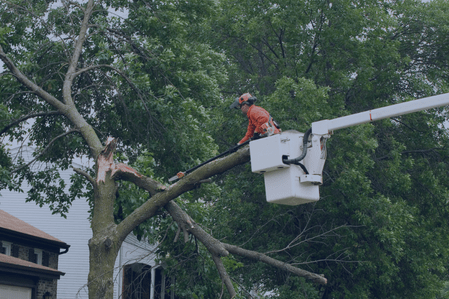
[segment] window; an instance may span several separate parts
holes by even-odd
[[[163,272],[162,267],[152,268],[148,265],[140,263],[136,263],[124,266],[123,283],[123,288],[122,299],[148,299],[152,298],[157,299],[176,299],[176,297],[173,290],[170,290],[170,287],[173,282],[170,278],[165,276]]]
[[[1,249],[1,253],[5,254],[6,255],[11,256],[11,250],[12,244],[11,242],[1,241],[2,248]]]
[[[42,265],[42,261],[43,251],[40,249],[34,248],[34,253],[36,256],[36,262],[38,265]]]
[[[126,265],[124,269],[124,286],[122,295],[124,299],[149,299],[151,290],[151,267],[147,265],[139,263],[134,263],[136,264]]]
[[[42,265],[43,255],[43,251],[40,249],[34,248],[30,248],[28,252],[28,259],[29,261],[37,264]]]

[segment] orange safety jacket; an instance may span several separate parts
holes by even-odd
[[[243,139],[239,141],[239,145],[240,144],[246,141],[250,138],[254,136],[254,133],[258,133],[262,135],[268,133],[270,135],[274,134],[278,134],[280,131],[275,124],[269,113],[264,109],[258,106],[251,105],[247,113],[247,115],[249,122],[246,134]]]

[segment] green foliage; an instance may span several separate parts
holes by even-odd
[[[0,45],[4,44],[5,42],[6,37],[12,30],[8,27],[0,27]]]
[[[305,131],[310,127],[312,122],[323,119],[328,118],[329,114],[329,110],[327,101],[329,88],[316,86],[313,81],[303,78],[294,79],[284,77],[275,82],[276,89],[267,99],[267,109],[274,115],[276,115],[276,121],[282,124],[282,128],[301,131]]]
[[[286,281],[287,283],[280,287],[277,291],[278,295],[269,296],[266,298],[274,298],[285,299],[296,298],[300,299],[311,298],[320,298],[319,292],[312,286],[306,282],[304,278],[294,277],[288,277]]]
[[[13,165],[11,157],[6,148],[4,145],[0,145],[0,190],[5,189],[13,190],[17,191],[21,191],[19,183],[15,182],[12,178],[11,172]]]
[[[444,283],[444,287],[440,292],[440,294],[435,297],[438,299],[444,299],[449,298],[449,283],[447,282]]]
[[[47,169],[33,173],[29,172],[27,175],[27,180],[32,184],[26,200],[28,202],[32,201],[41,207],[48,205],[53,214],[59,214],[65,218],[68,212],[72,202],[75,198],[70,196],[64,192],[67,186],[65,182],[61,177],[58,169],[52,168],[47,168]],[[72,184],[72,188],[76,186]]]

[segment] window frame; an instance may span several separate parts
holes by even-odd
[[[34,248],[34,253],[36,256],[36,264],[41,265],[42,265],[43,257],[42,259],[43,255],[43,251],[42,249]]]
[[[10,256],[11,256],[12,251],[11,250],[12,246],[12,242],[5,241],[1,241],[2,248],[5,248],[5,253],[3,254]]]

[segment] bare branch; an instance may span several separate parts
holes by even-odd
[[[327,279],[320,275],[301,269],[295,267],[289,264],[280,261],[261,253],[249,250],[244,249],[234,245],[223,243],[224,247],[231,253],[245,257],[255,260],[260,261],[277,268],[294,274],[301,277],[304,277],[316,283],[324,285],[327,283]]]
[[[112,69],[121,75],[122,75],[122,72],[116,68],[110,65],[105,64],[101,64],[99,65],[92,65],[79,70],[73,73],[73,74],[75,77],[85,72],[87,72],[94,69],[105,67]]]
[[[417,154],[415,153],[422,154],[426,154],[432,152],[438,154],[437,150],[443,150],[446,148],[444,147],[433,147],[433,148],[418,150],[413,150],[403,151],[399,154]],[[393,155],[389,154],[382,157],[376,158],[374,158],[378,161],[384,160],[389,158]]]
[[[213,255],[212,254],[212,258],[216,266],[220,276],[228,291],[231,297],[231,299],[236,297],[235,296],[237,295],[230,278],[226,270],[220,257]]]
[[[9,124],[3,128],[0,132],[0,136],[7,131],[12,127],[22,122],[31,118],[42,116],[55,115],[57,115],[61,113],[57,111],[49,111],[47,112],[43,112],[31,113],[14,120]]]
[[[94,0],[89,0],[86,8],[84,11],[84,18],[82,22],[81,27],[78,38],[76,41],[73,54],[70,60],[69,66],[66,75],[63,86],[63,98],[66,104],[73,104],[71,96],[71,91],[72,83],[76,75],[76,70],[82,50],[83,45],[85,40],[87,36],[88,24],[93,11],[94,5]]]
[[[181,228],[185,228],[189,232],[191,233],[201,241],[213,256],[221,257],[229,254],[227,250],[225,250],[220,241],[217,240],[211,236],[207,233],[190,218],[175,202],[171,201],[166,204],[165,207],[166,209]]]
[[[238,246],[243,246],[249,242],[260,232],[262,232],[262,228],[263,228],[267,225],[274,221],[275,222],[276,222],[275,219],[277,218],[281,218],[285,215],[289,213],[289,211],[285,211],[287,212],[281,214],[277,214],[275,215],[264,224],[256,229],[252,235],[243,243],[242,243]]]
[[[79,130],[73,129],[70,130],[59,135],[50,141],[50,143],[32,160],[30,162],[20,166],[12,171],[12,173],[15,173],[26,167],[27,167],[32,164],[43,155],[46,153],[46,152],[52,145],[55,141],[65,136],[75,132],[79,132]]]
[[[91,183],[94,187],[96,182],[94,178],[88,174],[88,173],[81,169],[73,167],[73,170],[77,173],[83,176],[87,179],[88,179],[90,183]]]
[[[217,267],[221,277],[232,297],[232,293],[227,284],[230,283],[229,278],[225,270],[220,268],[221,266],[219,260],[220,255],[215,254],[214,252],[224,251],[222,253],[231,253],[266,263],[277,268],[311,280],[316,283],[323,284],[327,284],[327,279],[320,275],[301,269],[295,267],[289,264],[280,261],[258,252],[244,249],[238,246],[222,243],[208,234],[191,219],[175,202],[171,201],[165,207],[176,222],[181,226],[189,226],[188,231],[194,235],[199,240],[203,243],[211,254]]]

